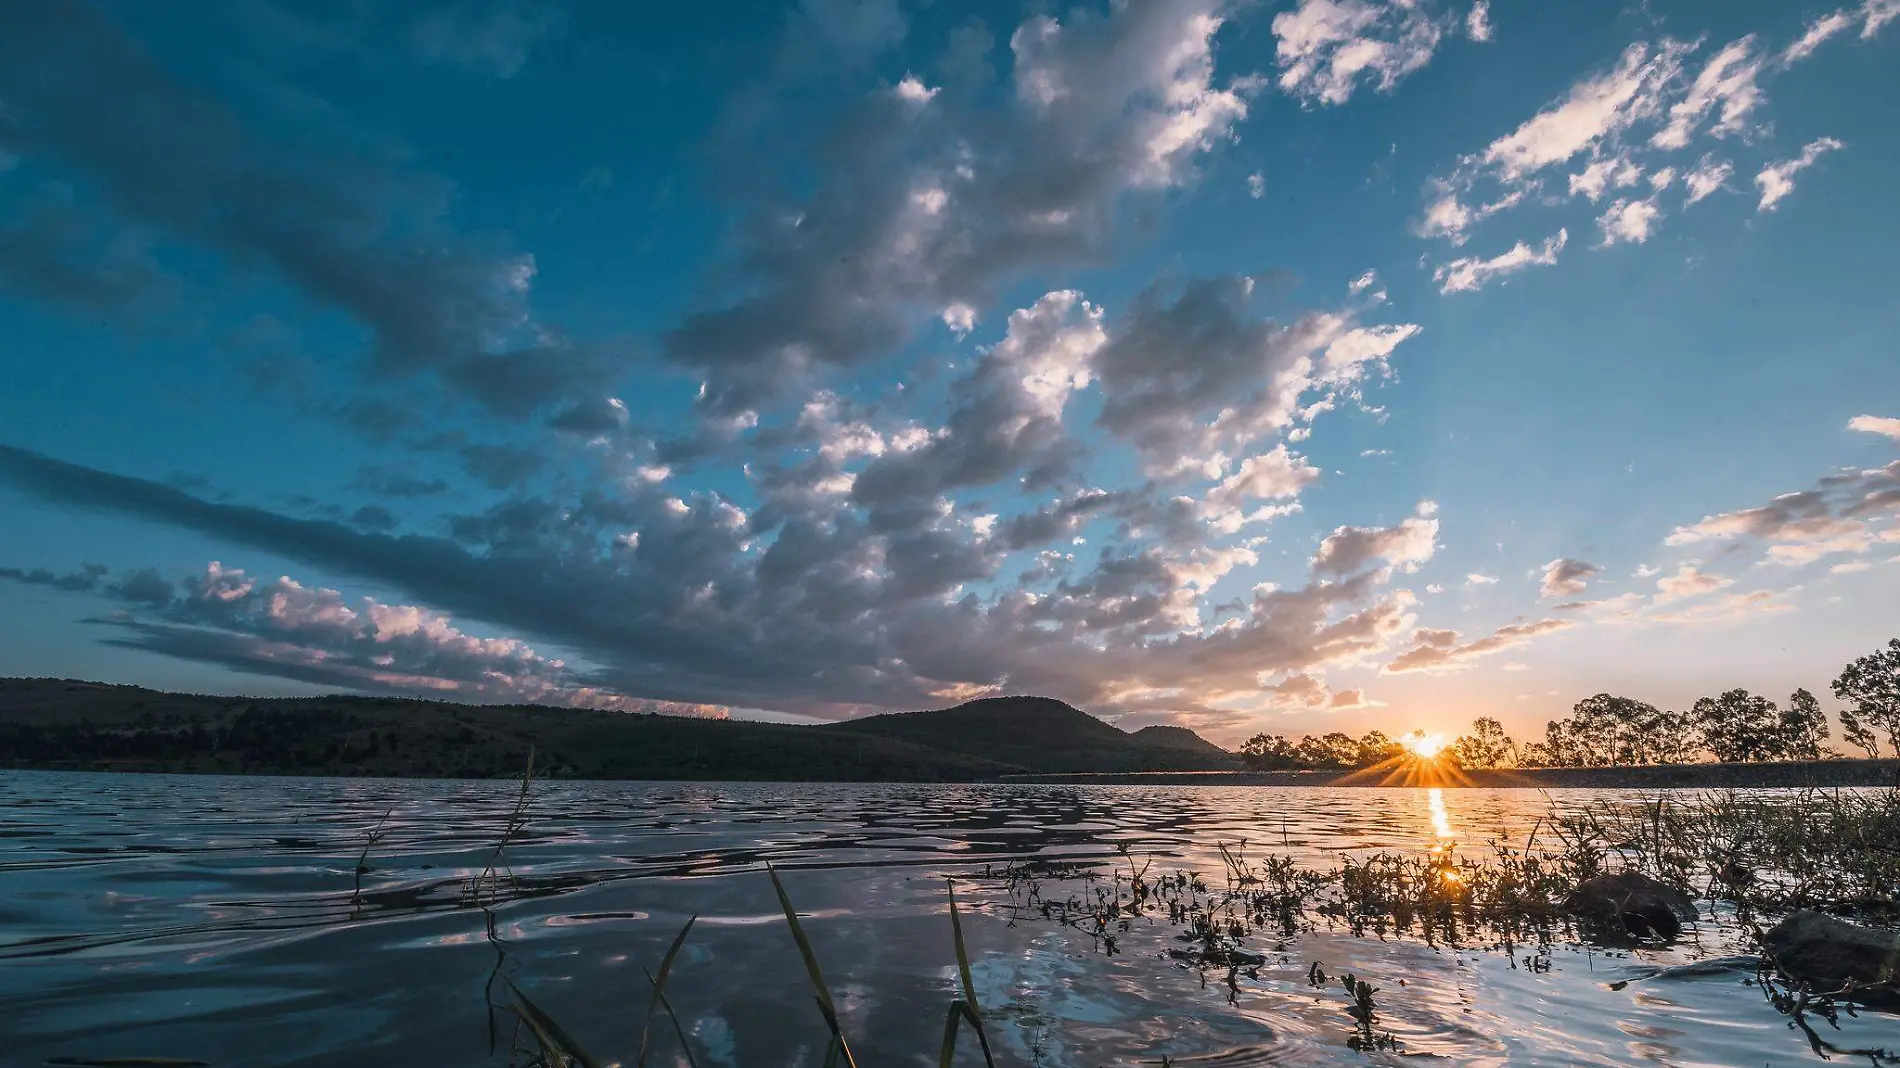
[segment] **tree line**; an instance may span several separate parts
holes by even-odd
[[[1600,693],[1576,703],[1569,718],[1548,721],[1543,739],[1518,742],[1495,718],[1483,717],[1442,751],[1441,759],[1465,768],[1532,767],[1589,767],[1687,763],[1707,758],[1723,762],[1810,760],[1855,755],[1877,758],[1888,752],[1900,758],[1900,637],[1845,666],[1830,686],[1842,706],[1838,711],[1842,741],[1860,753],[1846,755],[1829,747],[1830,723],[1816,696],[1799,688],[1782,704],[1740,688],[1701,698],[1686,710],[1666,710],[1633,698]],[[1239,754],[1254,769],[1352,770],[1390,763],[1405,755],[1404,743],[1374,729],[1358,739],[1339,731],[1298,740],[1262,733],[1247,740]]]

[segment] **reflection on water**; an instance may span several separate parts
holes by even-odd
[[[1440,840],[1448,840],[1454,837],[1445,803],[1442,789],[1437,787],[1428,788],[1427,795],[1431,826],[1434,836]]]
[[[921,1063],[935,1058],[945,1006],[958,988],[941,880],[955,874],[978,994],[1007,1061],[1055,1066],[1124,1063],[1288,1064],[1387,1063],[1428,1055],[1456,1064],[1817,1064],[1804,1041],[1730,968],[1657,973],[1659,968],[1731,951],[1713,928],[1667,951],[1557,950],[1546,973],[1497,952],[1321,934],[1249,942],[1267,961],[1228,988],[1173,960],[1174,927],[1134,924],[1111,957],[1077,929],[1010,914],[1006,894],[984,869],[1028,859],[1127,865],[1122,849],[1161,870],[1222,871],[1217,843],[1292,854],[1305,866],[1328,867],[1344,853],[1427,847],[1526,832],[1546,803],[1538,792],[1256,788],[554,783],[538,787],[527,822],[506,853],[517,895],[493,910],[512,976],[592,1050],[631,1063],[650,969],[689,916],[699,916],[668,987],[703,1065],[821,1064],[827,1038],[763,867],[777,866],[800,910],[862,1064]],[[496,959],[466,885],[487,864],[514,802],[510,783],[0,774],[0,1063],[36,1064],[53,1057],[189,1056],[221,1065],[411,1065],[507,1063],[507,1049],[490,1054],[483,986]],[[1399,1040],[1400,1051],[1351,1052],[1344,989],[1308,984],[1312,963],[1377,987],[1378,1028]],[[1842,1018],[1852,1044],[1900,1046],[1893,1017]]]

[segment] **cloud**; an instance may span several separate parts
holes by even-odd
[[[1266,184],[1263,172],[1256,171],[1247,177],[1247,185],[1251,199],[1260,199],[1264,197],[1266,190]]]
[[[1540,583],[1540,597],[1546,599],[1579,594],[1587,587],[1588,580],[1601,571],[1597,565],[1569,558],[1556,558],[1545,565]]]
[[[1685,174],[1684,180],[1687,191],[1684,206],[1692,205],[1726,186],[1727,181],[1733,175],[1733,165],[1727,161],[1719,161],[1708,155],[1704,155],[1695,168]]]
[[[565,29],[565,16],[558,8],[519,0],[472,0],[438,7],[418,14],[411,32],[416,52],[424,61],[457,65],[508,79],[523,67],[533,46]]]
[[[1887,436],[1900,443],[1900,418],[1863,415],[1852,418],[1848,424],[1848,430]]]
[[[177,79],[96,7],[71,0],[48,0],[0,33],[0,92],[14,121],[0,128],[0,147],[76,173],[128,231],[197,245],[244,270],[261,270],[288,283],[313,303],[353,317],[371,336],[371,369],[396,378],[434,371],[442,384],[499,414],[517,417],[576,393],[597,393],[613,355],[570,343],[531,316],[527,297],[536,270],[532,257],[511,252],[500,239],[470,239],[445,224],[454,189],[448,182],[407,169],[396,152],[365,147],[368,136],[335,132],[336,120],[307,98],[277,103],[306,125],[313,109],[324,115],[317,135],[291,141],[250,121],[220,100]],[[190,131],[190,147],[180,147],[178,131]]]
[[[1783,64],[1790,65],[1809,57],[1822,43],[1852,26],[1853,18],[1846,10],[1837,10],[1811,20],[1802,35],[1786,49],[1782,56]]]
[[[1763,590],[1742,594],[1731,594],[1683,609],[1656,614],[1649,618],[1659,622],[1688,625],[1704,625],[1731,622],[1757,615],[1794,610],[1782,599],[1787,591],[1769,591]]]
[[[1668,109],[1668,122],[1651,137],[1650,143],[1657,148],[1673,150],[1685,147],[1696,133],[1701,122],[1714,112],[1718,118],[1708,132],[1717,137],[1750,132],[1749,117],[1765,98],[1756,82],[1768,61],[1767,55],[1755,51],[1755,37],[1748,35],[1725,46],[1710,58],[1691,83],[1685,95]]]
[[[1654,599],[1655,603],[1660,604],[1675,600],[1697,596],[1733,585],[1734,579],[1710,575],[1689,564],[1680,565],[1676,574],[1660,578],[1657,582],[1658,593]]]
[[[1473,586],[1494,585],[1500,581],[1498,577],[1473,572],[1466,575],[1466,586]]]
[[[1434,281],[1440,284],[1440,292],[1446,294],[1480,289],[1493,278],[1513,274],[1535,265],[1554,265],[1567,240],[1567,229],[1560,229],[1557,233],[1547,238],[1535,249],[1520,241],[1504,253],[1489,259],[1465,257],[1442,264],[1434,272]]]
[[[1401,674],[1415,672],[1442,674],[1464,669],[1474,660],[1523,646],[1539,636],[1567,629],[1576,625],[1574,620],[1543,619],[1536,621],[1510,624],[1499,628],[1490,635],[1462,644],[1459,632],[1447,629],[1418,629],[1412,635],[1413,645],[1383,667],[1384,674]]]
[[[1756,176],[1755,182],[1761,194],[1757,210],[1763,212],[1776,210],[1777,204],[1794,190],[1794,175],[1814,164],[1824,153],[1845,147],[1841,141],[1828,137],[1821,137],[1805,145],[1797,157],[1766,165]]]
[[[149,235],[119,226],[106,214],[78,203],[68,189],[54,186],[20,204],[0,226],[0,285],[89,311],[131,316],[168,302],[176,293],[178,281],[156,262]]]
[[[688,316],[662,340],[666,357],[704,376],[703,410],[719,416],[752,409],[827,369],[862,365],[901,347],[918,323],[959,304],[977,308],[1026,269],[1088,262],[1110,249],[1124,198],[1157,194],[1194,180],[1197,160],[1226,141],[1245,114],[1253,82],[1243,77],[1224,84],[1216,77],[1214,41],[1224,5],[1210,0],[1117,5],[1105,15],[1032,16],[1010,35],[1012,104],[1000,116],[951,83],[930,101],[928,121],[915,121],[907,105],[890,94],[859,111],[827,142],[841,147],[823,159],[814,184],[796,199],[763,202],[738,237],[740,297]]]
[[[1620,243],[1643,244],[1651,234],[1661,213],[1654,199],[1638,200],[1619,198],[1597,219],[1602,235],[1601,248]]]
[[[1666,39],[1656,47],[1641,42],[1628,47],[1611,70],[1576,83],[1560,100],[1546,107],[1511,133],[1491,143],[1478,156],[1476,161],[1509,182],[1524,179],[1546,168],[1567,161],[1662,110],[1663,89],[1680,73],[1683,59],[1695,45]]]
[[[1152,471],[1179,469],[1184,459],[1199,462],[1291,426],[1301,412],[1301,396],[1317,388],[1344,389],[1383,368],[1389,355],[1421,329],[1413,324],[1357,325],[1344,313],[1313,313],[1285,325],[1250,314],[1255,280],[1242,275],[1155,286],[1138,296],[1094,361],[1103,399],[1097,425],[1136,447]]]
[[[1413,571],[1435,553],[1439,525],[1430,502],[1422,502],[1419,513],[1387,528],[1338,527],[1322,541],[1312,563],[1315,575],[1351,575],[1377,561],[1405,571]]]
[[[173,488],[0,447],[0,480],[35,499],[169,524],[399,591],[407,603],[573,651],[597,665],[570,681],[577,686],[648,700],[762,708],[834,718],[876,708],[925,707],[944,686],[1008,684],[1112,712],[1123,694],[1179,691],[1171,706],[1187,713],[1255,699],[1273,679],[1368,662],[1415,625],[1411,594],[1383,589],[1393,571],[1430,557],[1437,527],[1428,507],[1392,530],[1342,528],[1323,546],[1312,583],[1290,590],[1261,585],[1214,624],[1199,605],[1215,583],[1258,556],[1244,547],[1111,547],[1091,566],[1074,568],[1044,591],[1004,586],[985,596],[958,586],[995,572],[1007,523],[966,523],[954,508],[884,533],[847,507],[847,496],[813,491],[824,464],[756,471],[762,501],[750,514],[711,492],[677,497],[667,481],[626,478],[616,494],[586,493],[556,500],[514,495],[479,513],[451,517],[454,539],[378,532],[202,499]],[[192,612],[209,613],[224,601],[257,607],[225,629],[243,641],[274,641],[302,648],[369,649],[362,631],[328,646],[266,630],[268,584],[221,569],[192,589]],[[360,603],[285,591],[321,621],[346,607],[362,627]],[[553,671],[513,645],[500,648],[530,682]],[[257,659],[225,642],[226,663]],[[142,621],[161,628],[198,624],[160,618]]]
[[[1796,567],[1837,553],[1862,553],[1872,549],[1881,536],[1868,520],[1900,514],[1900,460],[1881,468],[1843,470],[1822,478],[1815,488],[1778,495],[1766,505],[1707,516],[1697,523],[1676,528],[1665,542],[1672,546],[1745,539],[1764,544],[1766,561]]]
[[[1466,32],[1473,41],[1486,42],[1492,40],[1493,30],[1489,20],[1489,6],[1487,0],[1474,0],[1466,19]]]
[[[1278,85],[1286,94],[1310,103],[1344,104],[1362,81],[1381,91],[1390,91],[1402,78],[1428,64],[1445,30],[1445,25],[1417,0],[1300,0],[1296,7],[1275,16],[1270,27],[1277,42]],[[1485,26],[1481,12],[1467,26]]]

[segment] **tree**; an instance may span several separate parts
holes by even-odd
[[[1492,768],[1504,766],[1514,759],[1516,744],[1505,732],[1500,721],[1490,717],[1481,717],[1473,722],[1470,733],[1458,737],[1450,747],[1451,754],[1460,766],[1467,768]]]
[[[1244,762],[1253,770],[1268,770],[1292,768],[1297,766],[1293,757],[1293,747],[1284,736],[1262,733],[1249,738],[1241,747],[1240,754]]]
[[[1693,713],[1686,711],[1660,710],[1648,740],[1649,752],[1655,764],[1680,764],[1694,761],[1702,747],[1701,733]]]
[[[1357,751],[1354,762],[1355,766],[1362,768],[1374,767],[1396,759],[1403,753],[1403,746],[1379,730],[1374,729],[1367,732],[1357,743]]]
[[[1814,760],[1822,757],[1822,743],[1830,736],[1826,717],[1814,695],[1803,688],[1795,690],[1781,714],[1779,737],[1781,754],[1785,759]]]
[[[1713,698],[1699,698],[1694,707],[1694,714],[1702,730],[1705,743],[1718,760],[1724,762],[1754,762],[1770,760],[1780,755],[1781,712],[1771,700],[1738,687]]]
[[[1878,733],[1884,733],[1889,746],[1900,756],[1900,638],[1894,638],[1884,648],[1857,659],[1845,667],[1832,685],[1834,696],[1850,705],[1856,724],[1877,741]],[[1869,751],[1871,756],[1878,756],[1877,746]],[[1846,726],[1848,715],[1844,712],[1843,721]],[[1856,744],[1865,744],[1850,738]]]
[[[1857,713],[1851,708],[1842,708],[1839,713],[1842,724],[1843,740],[1863,750],[1871,760],[1879,756],[1878,738],[1858,717]]]

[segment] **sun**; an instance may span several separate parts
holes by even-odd
[[[1415,731],[1400,741],[1413,758],[1422,761],[1435,760],[1446,747],[1446,740],[1443,734],[1425,734],[1421,731]]]

